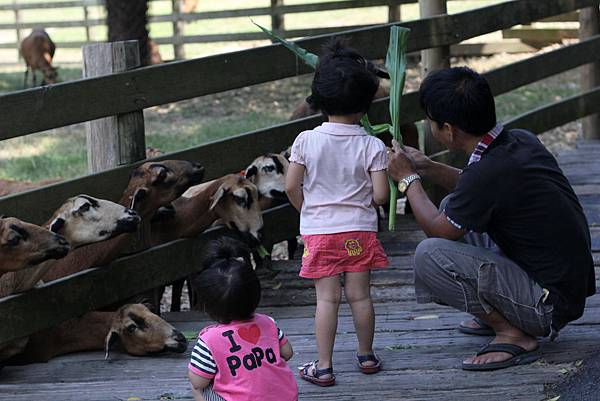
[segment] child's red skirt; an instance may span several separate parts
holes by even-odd
[[[377,268],[387,267],[389,263],[382,246],[378,240],[375,232],[354,231],[341,233],[329,234],[303,235],[304,247],[300,276],[306,278],[318,278],[334,276],[347,272],[362,272]]]

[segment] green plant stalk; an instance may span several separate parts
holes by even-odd
[[[407,62],[406,57],[407,41],[410,30],[399,26],[392,26],[390,29],[390,38],[385,65],[390,77],[390,100],[389,104],[391,124],[390,132],[392,133],[394,139],[402,146],[402,137],[400,131],[400,107],[402,94],[405,82]],[[396,210],[398,194],[398,190],[393,180],[389,179],[390,189],[389,230],[394,231],[396,227]]]
[[[292,42],[288,41],[276,34],[272,31],[252,21],[252,23],[260,29],[272,39],[277,41],[297,56],[302,62],[310,67],[314,70],[318,64],[319,56],[308,51]],[[377,135],[390,129],[390,124],[380,124],[373,126],[369,120],[366,113],[361,119],[361,123],[369,135]]]

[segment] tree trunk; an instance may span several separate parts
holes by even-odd
[[[148,8],[147,0],[106,0],[108,35],[108,42],[131,40],[138,40],[139,44],[141,65],[150,65],[150,60],[148,45],[149,37],[147,26],[148,18],[147,14]]]

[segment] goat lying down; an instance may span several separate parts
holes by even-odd
[[[105,350],[105,359],[107,359],[112,348],[120,344],[125,352],[132,355],[141,356],[165,352],[172,352],[181,353],[187,351],[187,341],[184,335],[158,316],[154,314],[145,306],[141,304],[127,304],[113,312],[89,312],[81,317],[68,320],[55,326],[32,335],[22,352],[4,363],[8,365],[20,365],[32,363],[45,362],[57,356],[75,352],[99,350]]]

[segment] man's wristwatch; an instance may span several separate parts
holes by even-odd
[[[413,174],[404,178],[398,182],[398,189],[401,194],[404,194],[407,190],[411,183],[416,180],[420,180],[421,179],[419,175],[417,174]]]

